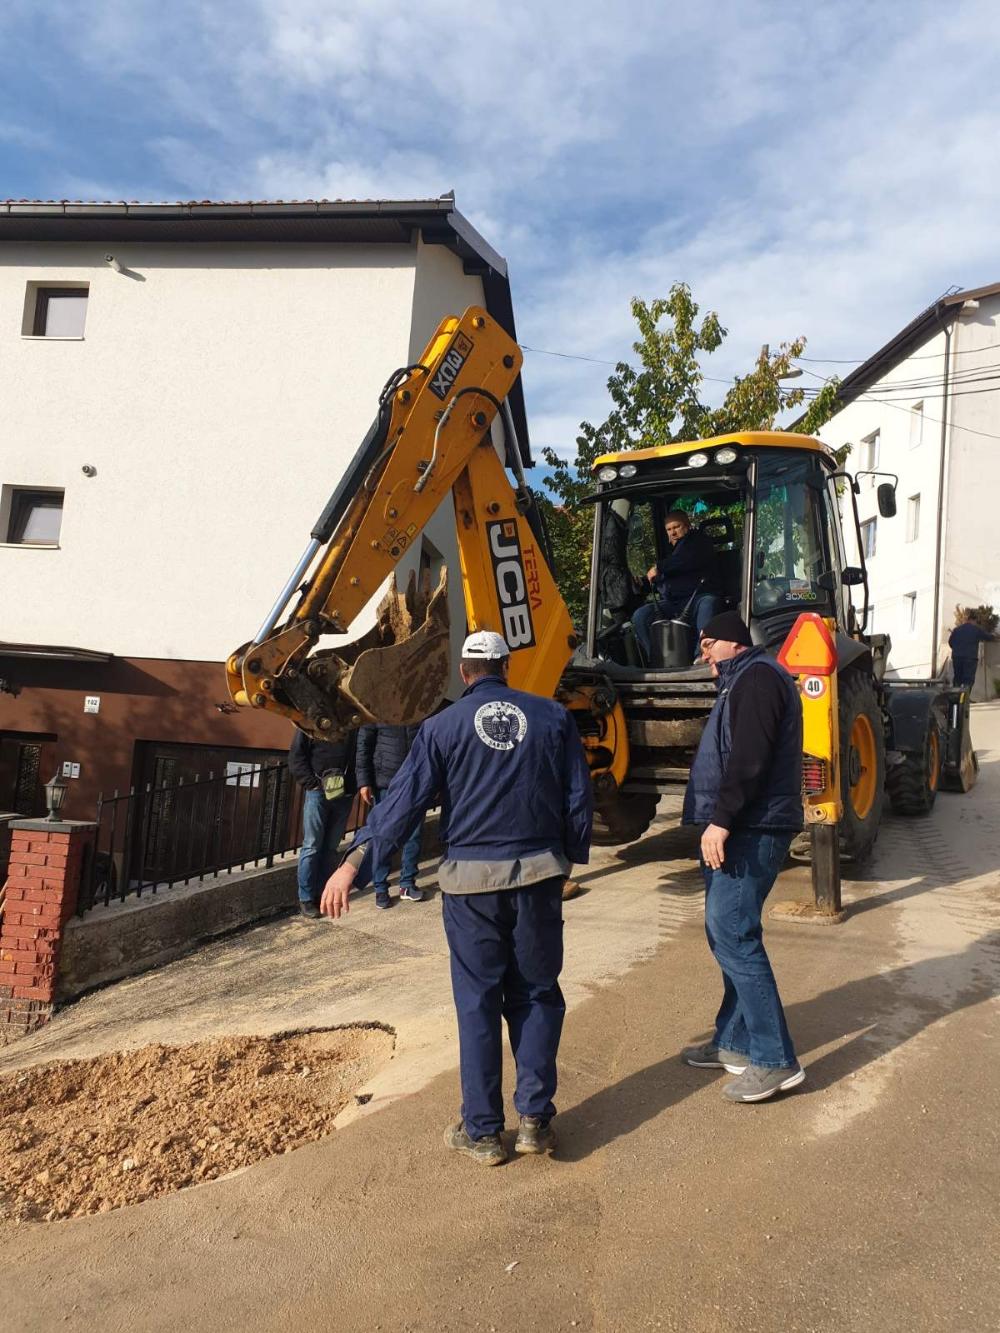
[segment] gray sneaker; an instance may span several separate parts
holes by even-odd
[[[556,1137],[550,1123],[545,1123],[539,1117],[522,1116],[513,1150],[519,1154],[541,1155],[552,1151],[556,1145]]]
[[[797,1064],[787,1067],[771,1068],[749,1065],[739,1077],[724,1087],[723,1094],[727,1099],[737,1102],[758,1102],[769,1098],[780,1092],[796,1087],[805,1080],[805,1071]]]
[[[733,1074],[741,1074],[748,1068],[749,1060],[747,1056],[721,1048],[710,1042],[683,1048],[681,1058],[686,1064],[698,1068],[722,1068]]]
[[[507,1162],[507,1153],[498,1134],[486,1136],[477,1140],[471,1138],[466,1131],[463,1122],[446,1127],[444,1138],[446,1147],[469,1156],[482,1165],[496,1166]]]

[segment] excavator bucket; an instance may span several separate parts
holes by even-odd
[[[360,640],[312,655],[308,668],[309,677],[317,684],[335,685],[337,691],[354,705],[364,718],[388,725],[417,724],[436,710],[447,690],[451,673],[447,570],[442,568],[441,579],[432,593],[428,572],[419,579],[411,572],[405,593],[400,593],[395,580],[378,608],[376,623]]]

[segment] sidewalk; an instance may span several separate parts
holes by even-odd
[[[397,1057],[376,1078],[367,1113],[325,1140],[211,1184],[104,1216],[0,1228],[0,1271],[11,1330],[91,1329],[186,1330],[557,1330],[977,1330],[995,1325],[1000,1293],[995,1251],[1000,1222],[997,1037],[1000,1032],[1000,827],[1000,706],[974,709],[974,735],[983,767],[979,786],[968,798],[942,794],[930,819],[887,822],[871,874],[844,893],[854,910],[839,928],[773,922],[768,940],[808,1082],[783,1100],[754,1107],[731,1106],[720,1098],[721,1079],[678,1063],[679,1047],[706,1034],[717,1000],[718,978],[704,941],[689,835],[667,825],[635,847],[605,855],[581,876],[591,892],[566,906],[569,1013],[561,1063],[560,1152],[555,1160],[520,1159],[489,1173],[445,1152],[439,1138],[458,1101],[445,954],[436,904],[403,906],[379,915],[361,900],[344,928],[285,922],[256,929],[162,970],[89,997],[35,1037],[4,1053],[2,1067],[131,1044],[288,1027],[378,1019],[397,1028]],[[782,878],[777,894],[801,894],[806,876],[798,870]]]

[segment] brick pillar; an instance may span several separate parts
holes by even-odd
[[[11,824],[11,847],[5,892],[5,904],[0,934],[0,1046],[44,1024],[52,1016],[63,927],[76,908],[85,850],[93,844],[97,825],[88,821],[19,820]]]

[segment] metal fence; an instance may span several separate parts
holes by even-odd
[[[97,832],[93,851],[84,870],[78,909],[81,914],[96,906],[183,883],[249,867],[272,866],[275,858],[300,846],[302,793],[284,765],[246,764],[229,764],[224,774],[147,786],[99,796],[96,814]]]

